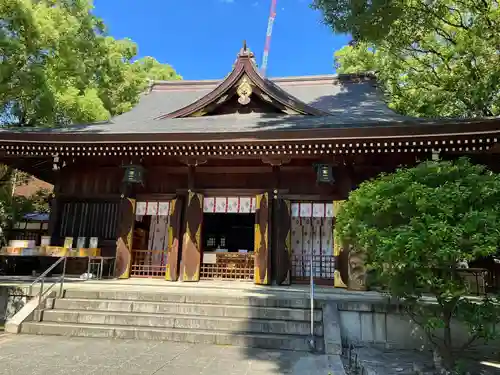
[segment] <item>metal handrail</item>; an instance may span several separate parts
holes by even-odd
[[[314,336],[314,286],[313,263],[313,257],[312,250],[311,248],[310,270],[310,333],[309,342],[310,350],[313,351],[316,349],[316,344]]]
[[[33,287],[36,283],[40,282],[40,288],[38,298],[37,310],[39,310],[42,303],[42,298],[46,292],[48,292],[58,283],[60,283],[59,297],[62,297],[66,270],[67,259],[67,255],[63,255],[65,256],[61,257],[52,265],[32,282],[29,287],[29,295],[31,298],[32,294]],[[49,273],[51,271],[61,263],[63,261],[63,268],[61,276],[50,285],[44,293],[45,278]],[[39,313],[38,315],[38,319],[42,319]]]

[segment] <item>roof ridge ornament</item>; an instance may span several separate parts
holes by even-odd
[[[244,57],[252,59],[254,58],[254,55],[252,51],[247,47],[247,43],[245,39],[243,42],[243,45],[238,54],[238,58]]]
[[[240,80],[240,82],[237,88],[236,92],[239,96],[238,101],[241,105],[246,105],[250,103],[250,97],[252,93],[253,92],[252,87],[246,75]]]
[[[291,95],[271,81],[261,76],[257,68],[254,56],[244,40],[236,61],[230,74],[226,76],[222,82],[210,92],[188,105],[175,111],[156,117],[158,119],[192,117],[198,117],[213,113],[216,107],[224,105],[235,93],[238,97],[238,103],[243,106],[248,105],[252,99],[261,98],[281,113],[286,114],[320,116],[324,116],[329,115],[329,113],[316,108],[301,101]],[[235,111],[235,108],[231,108],[230,111]],[[266,106],[265,111],[270,110]]]

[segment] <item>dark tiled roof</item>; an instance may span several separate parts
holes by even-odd
[[[275,81],[280,87],[300,100],[314,107],[329,112],[332,116],[289,116],[270,114],[260,114],[256,113],[156,120],[157,117],[185,106],[211,91],[214,86],[203,89],[187,90],[174,89],[174,85],[166,85],[153,88],[151,92],[143,97],[138,105],[131,111],[115,118],[109,124],[97,125],[95,130],[114,133],[187,132],[234,132],[281,129],[286,130],[338,126],[401,122],[408,119],[393,112],[386,106],[373,82],[347,83],[334,82],[334,75],[323,81],[315,82]]]
[[[184,81],[158,82],[152,85],[150,91],[142,96],[137,106],[130,111],[103,123],[84,125],[77,125],[67,128],[50,129],[54,133],[90,133],[113,134],[148,133],[202,133],[225,132],[247,132],[271,130],[297,130],[342,127],[351,127],[385,125],[393,125],[414,120],[397,114],[387,107],[380,92],[376,88],[374,80],[359,79],[330,75],[326,76],[292,77],[272,79],[272,82],[291,95],[305,103],[330,114],[326,116],[290,116],[275,114],[237,114],[197,117],[156,119],[159,117],[184,107],[209,93],[216,88],[220,81]]]

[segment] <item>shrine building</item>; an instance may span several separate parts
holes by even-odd
[[[399,115],[388,108],[373,76],[368,74],[291,77],[267,79],[259,73],[252,54],[245,46],[238,54],[232,70],[223,80],[154,82],[135,108],[106,122],[48,129],[7,128],[0,130],[0,161],[27,172],[54,185],[49,226],[51,245],[61,247],[67,238],[82,239],[80,243],[96,237],[102,255],[116,257],[115,278],[142,277],[161,278],[168,281],[243,280],[265,285],[307,282],[311,272],[318,283],[357,290],[365,288],[363,263],[334,240],[335,216],[342,203],[359,183],[402,165],[411,166],[437,155],[446,159],[466,155],[497,170],[500,132],[500,119],[417,119]]]

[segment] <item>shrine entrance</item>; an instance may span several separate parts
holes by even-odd
[[[297,283],[304,283],[308,282],[312,273],[316,283],[324,285],[329,285],[334,286],[335,282],[336,264],[334,232],[334,203],[291,202],[291,237],[292,259],[291,263],[292,267],[292,282]]]
[[[257,284],[269,284],[271,277],[270,273],[269,240],[268,234],[269,220],[269,214],[268,193],[260,194],[253,197],[205,197],[199,193],[189,192],[186,210],[185,230],[183,238],[180,273],[182,281],[217,280],[252,280]],[[251,217],[255,218],[254,224],[253,247],[251,243]],[[246,215],[238,219],[234,216],[222,217],[226,215]],[[208,221],[208,227],[204,226],[205,217]],[[216,228],[219,223],[223,228]],[[237,232],[228,234],[232,230]]]
[[[202,237],[203,254],[200,275],[201,280],[233,280],[252,281],[254,277],[255,220],[256,199],[252,197],[204,197]]]
[[[167,264],[168,249],[171,244],[169,233],[170,233],[171,201],[160,202],[154,201],[149,201],[145,202],[137,202],[136,209],[136,215],[134,227],[131,270],[130,277],[155,278],[165,278],[166,274]]]

